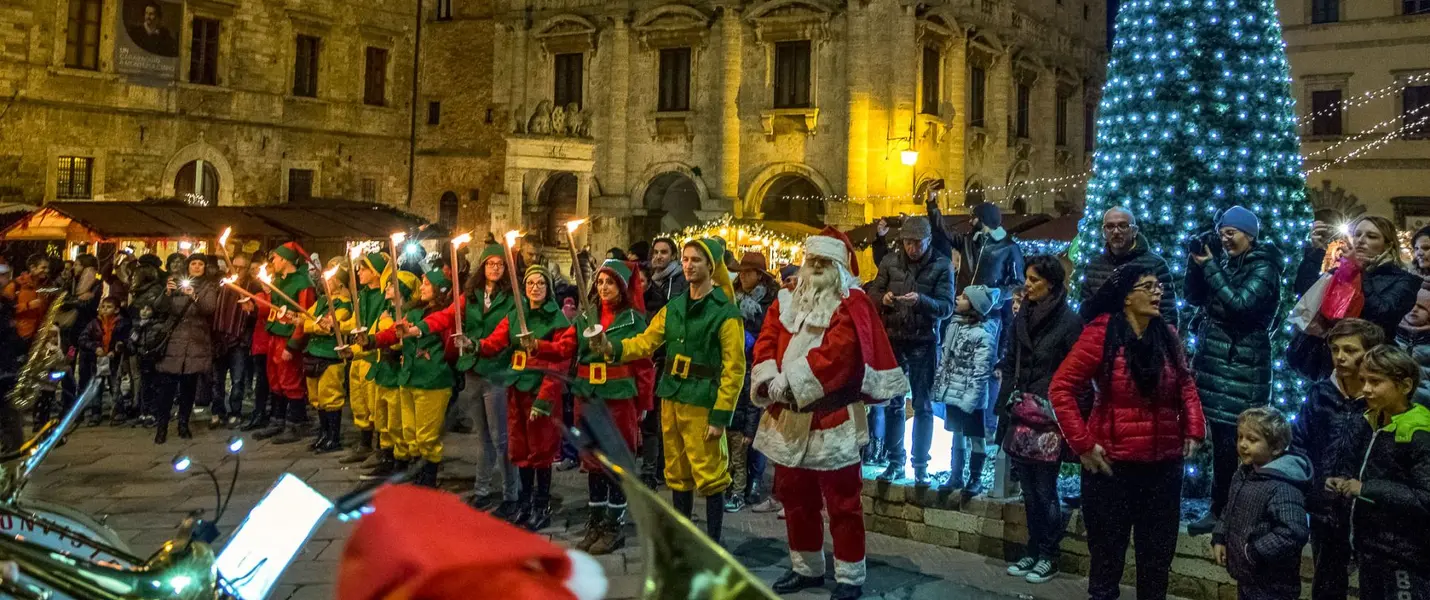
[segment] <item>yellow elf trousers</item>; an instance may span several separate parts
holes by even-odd
[[[402,431],[401,441],[406,444],[406,453],[410,459],[420,459],[433,463],[441,463],[443,456],[443,447],[441,439],[448,404],[451,399],[451,388],[431,389],[420,389],[403,387],[401,391]]]
[[[310,404],[319,411],[341,411],[345,402],[344,380],[346,376],[346,364],[339,362],[326,367],[321,373],[319,377],[306,377],[306,385]]]
[[[401,442],[402,433],[401,394],[401,388],[393,388],[377,385],[377,392],[378,398],[375,425],[379,435],[379,447],[384,450],[392,450],[394,459],[401,460],[408,460],[408,447]]]
[[[694,491],[703,498],[724,491],[731,485],[731,477],[728,470],[728,451],[725,434],[712,440],[706,438],[709,422],[709,409],[662,398],[661,403],[662,434],[665,456],[665,482],[672,491]]]
[[[374,421],[377,413],[378,395],[378,388],[375,382],[368,379],[368,375],[373,365],[371,361],[355,359],[350,364],[348,379],[349,391],[349,402],[352,411],[354,424],[357,429],[366,431],[374,428]]]

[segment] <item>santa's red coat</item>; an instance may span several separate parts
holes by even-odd
[[[754,348],[754,366],[751,372],[752,400],[767,407],[754,446],[780,466],[832,471],[859,462],[859,448],[869,440],[865,404],[876,404],[908,393],[908,381],[898,365],[874,303],[858,287],[848,289],[847,295],[824,324],[819,316],[781,314],[781,305],[793,304],[792,294],[784,290],[769,310]],[[793,404],[776,401],[792,398]]]

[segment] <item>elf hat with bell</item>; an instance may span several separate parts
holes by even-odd
[[[637,263],[613,259],[606,259],[596,273],[606,273],[616,279],[621,285],[623,295],[630,306],[643,314],[647,311],[644,301],[644,292],[641,277],[637,276],[633,278],[633,274],[639,272]]]
[[[275,248],[271,253],[284,259],[294,265],[300,265],[306,263],[307,252],[295,241],[289,241]]]

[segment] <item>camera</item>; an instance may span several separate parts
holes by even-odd
[[[1189,255],[1202,255],[1204,251],[1203,246],[1214,256],[1220,255],[1222,251],[1222,247],[1219,233],[1215,230],[1208,230],[1195,233],[1189,236],[1182,241],[1183,247]]]

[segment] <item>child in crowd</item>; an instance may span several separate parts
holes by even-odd
[[[129,336],[129,322],[121,315],[118,298],[111,296],[101,299],[97,309],[97,316],[88,323],[79,338],[79,386],[82,391],[96,377],[102,377],[101,387],[89,410],[90,414],[89,425],[95,427],[103,422],[103,395],[106,388],[113,399],[113,422],[124,422],[128,409],[119,384],[119,367],[123,354],[122,349]]]
[[[1416,302],[1410,312],[1406,314],[1400,323],[1396,333],[1396,344],[1410,354],[1420,367],[1421,373],[1421,382],[1413,398],[1416,402],[1430,406],[1430,289],[1422,289],[1418,293]]]
[[[1356,478],[1331,477],[1325,485],[1352,499],[1351,513],[1359,575],[1359,597],[1363,600],[1430,600],[1430,409],[1411,400],[1420,378],[1418,366],[1405,351],[1388,345],[1370,350],[1362,362],[1361,374],[1368,411],[1365,416],[1375,430]]]
[[[139,376],[139,388],[135,393],[142,401],[141,413],[143,422],[147,426],[154,422],[154,405],[157,387],[157,374],[156,367],[164,352],[168,333],[164,323],[154,316],[154,309],[146,304],[138,309],[138,319],[131,325],[128,347],[133,349],[137,357]]]
[[[946,405],[945,428],[953,433],[951,464],[952,472],[948,481],[940,486],[940,494],[962,488],[965,499],[983,493],[982,474],[986,460],[984,414],[991,406],[992,399],[993,367],[997,359],[997,321],[988,319],[989,312],[998,305],[998,290],[979,285],[967,286],[956,300],[955,314],[946,327],[942,348],[943,353],[936,371],[933,386],[933,400]],[[966,485],[963,476],[966,457],[969,474]],[[965,437],[970,448],[965,449]]]
[[[1291,428],[1286,416],[1273,407],[1250,408],[1239,415],[1237,426],[1237,451],[1240,464],[1231,482],[1227,506],[1213,533],[1213,555],[1219,565],[1225,566],[1238,584],[1238,596],[1244,600],[1297,600],[1300,596],[1300,557],[1309,535],[1304,499],[1311,472],[1309,461],[1300,455],[1287,454],[1291,441]]]
[[[1361,361],[1367,352],[1384,342],[1384,331],[1378,326],[1362,319],[1348,318],[1336,323],[1326,335],[1333,366],[1332,376],[1312,384],[1292,430],[1293,450],[1309,460],[1314,474],[1306,495],[1306,508],[1310,516],[1312,554],[1315,564],[1311,597],[1315,600],[1344,600],[1347,596],[1351,558],[1350,501],[1326,485],[1327,478],[1347,478],[1356,476],[1371,435],[1371,429],[1365,418],[1366,404],[1362,397]]]

